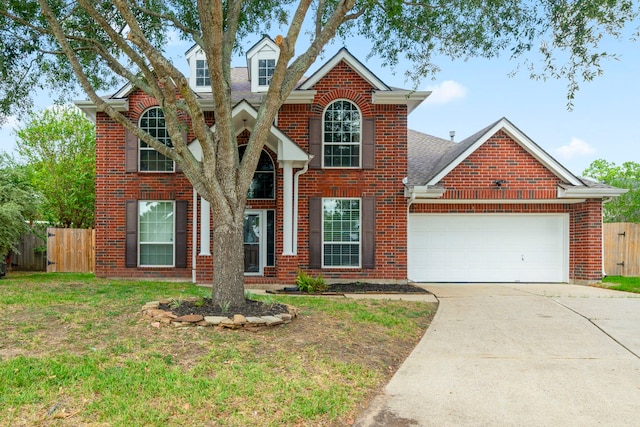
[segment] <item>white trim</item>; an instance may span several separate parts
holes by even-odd
[[[616,197],[626,193],[630,190],[627,189],[623,189],[611,187],[605,188],[600,187],[598,188],[581,187],[573,188],[568,188],[558,187],[558,198],[584,197],[585,198],[599,198]]]
[[[211,209],[210,204],[208,201],[201,197],[200,210],[200,249],[199,256],[211,256],[210,245],[211,238],[210,231],[210,219]],[[195,213],[195,207],[194,210]]]
[[[573,204],[585,202],[586,199],[575,198],[565,199],[432,199],[410,198],[410,204]]]
[[[282,162],[283,174],[283,194],[282,198],[283,214],[283,231],[282,235],[283,243],[283,250],[282,255],[294,255],[293,223],[294,219],[293,217],[294,189],[293,168],[291,160]]]
[[[582,182],[543,150],[523,133],[507,120],[503,118],[481,136],[469,147],[427,183],[425,185],[435,185],[440,181],[488,140],[501,130],[508,134],[511,138],[540,162],[544,166],[562,180],[576,186],[583,186]]]
[[[299,177],[307,172],[309,164],[313,156],[310,156],[309,160],[304,166],[301,170],[297,171],[294,175],[294,187],[293,218],[293,242],[292,255],[297,255],[298,235],[298,214],[299,192]]]
[[[138,204],[137,209],[137,266],[147,268],[175,268],[176,252],[176,246],[175,242],[176,232],[176,205],[175,200],[141,200],[143,199],[137,201]],[[171,203],[173,210],[173,233],[171,242],[141,242],[140,235],[140,229],[141,207],[141,203]],[[166,245],[170,243],[172,245],[173,251],[171,265],[144,265],[140,263],[141,251],[141,244],[150,245]]]
[[[197,214],[198,206],[198,197],[197,193],[195,189],[191,192],[193,193],[192,198],[193,207],[192,211],[193,213],[191,218],[192,222],[192,255],[191,259],[192,263],[192,283],[197,283],[197,266],[196,245],[198,233],[198,218]]]
[[[408,109],[407,113],[409,114],[429,96],[431,95],[432,91],[394,90],[392,91],[374,91],[372,94],[372,104],[385,105],[407,105]]]
[[[321,149],[322,155],[321,164],[322,169],[362,169],[363,145],[363,123],[364,121],[362,111],[358,105],[352,100],[345,98],[336,98],[326,105],[322,113],[321,129],[322,135],[322,142]],[[359,130],[359,140],[357,144],[355,143],[331,143],[327,144],[325,140],[325,121],[326,113],[330,106],[334,105],[335,103],[340,101],[345,101],[355,106],[358,112],[359,116],[360,129]],[[325,145],[334,146],[347,145],[359,147],[358,162],[358,166],[325,166]]]
[[[363,230],[362,223],[362,208],[363,210],[362,198],[356,197],[323,197],[321,200],[321,252],[321,269],[334,269],[338,270],[351,269],[362,269],[362,234]],[[327,266],[324,262],[325,256],[324,222],[324,200],[359,200],[359,220],[360,228],[359,226],[358,255],[358,266]],[[344,242],[346,246],[350,243],[352,244],[355,242]],[[334,242],[329,242],[327,244],[333,244]],[[335,242],[338,244],[343,242]]]

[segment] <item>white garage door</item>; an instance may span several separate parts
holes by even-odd
[[[408,229],[408,279],[418,282],[568,282],[568,242],[569,220],[568,214],[410,214]]]

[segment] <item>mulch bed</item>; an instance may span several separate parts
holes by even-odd
[[[367,283],[355,282],[353,283],[341,283],[329,285],[326,291],[314,294],[298,291],[296,286],[287,287],[280,290],[270,291],[266,291],[269,293],[283,294],[310,295],[332,295],[350,293],[360,294],[371,293],[397,294],[412,293],[429,293],[427,290],[410,284],[403,284]]]
[[[269,304],[258,301],[247,299],[245,306],[234,306],[222,307],[218,304],[214,304],[210,298],[205,298],[201,301],[182,301],[178,306],[169,304],[160,304],[159,309],[169,311],[178,316],[193,314],[198,314],[203,316],[232,316],[235,314],[241,314],[246,317],[250,317],[272,316],[278,314],[288,313],[288,309],[286,305],[277,303]]]
[[[234,306],[222,307],[218,304],[214,304],[210,298],[206,298],[196,301],[185,300],[175,304],[160,304],[159,309],[169,311],[178,316],[197,314],[204,316],[232,316],[239,313],[246,317],[250,316],[254,317],[271,316],[278,314],[288,313],[288,308],[285,304],[275,303],[269,304],[258,301],[247,299],[245,306]],[[417,293],[430,293],[426,290],[409,284],[379,284],[355,282],[351,283],[331,284],[325,292],[317,293],[299,292],[295,286],[267,292],[277,294],[312,295],[339,295],[347,293],[376,293],[380,294]]]

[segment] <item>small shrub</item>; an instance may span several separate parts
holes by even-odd
[[[313,293],[317,293],[325,291],[328,287],[322,275],[320,275],[313,277],[303,271],[299,270],[296,282],[299,290],[303,292]]]

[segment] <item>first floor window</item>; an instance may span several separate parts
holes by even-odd
[[[138,238],[139,246],[139,266],[174,266],[174,253],[175,207],[173,201],[139,201],[138,210],[138,226],[139,234]]]
[[[361,239],[361,199],[322,199],[322,253],[323,267],[360,267]]]

